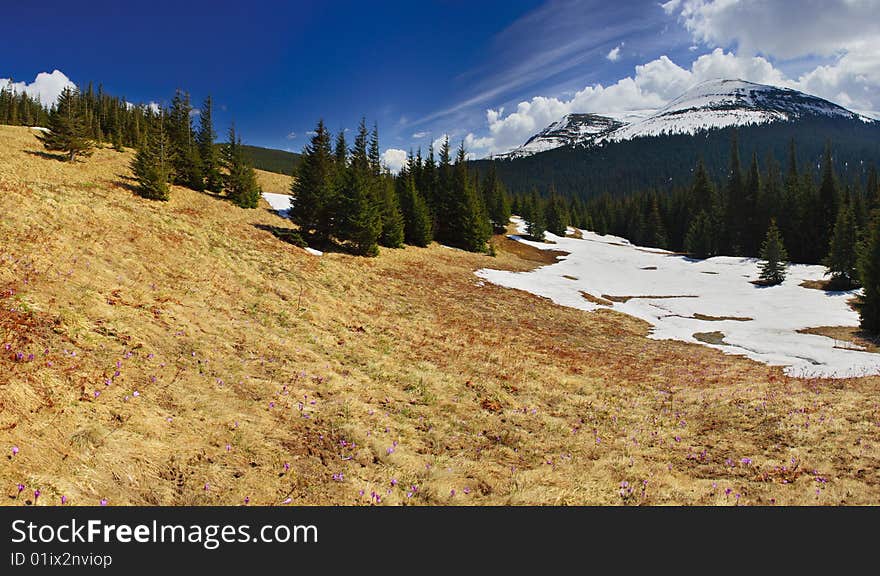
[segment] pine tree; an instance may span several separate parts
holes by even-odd
[[[757,227],[757,212],[758,200],[761,194],[761,181],[757,153],[754,152],[744,187],[742,234],[742,249],[744,255],[753,256],[757,254],[757,243],[760,236],[760,231]]]
[[[194,144],[191,118],[192,112],[189,95],[181,90],[177,90],[166,118],[168,138],[171,150],[171,164],[173,172],[172,177],[174,183],[197,190],[204,190],[204,185],[198,152]]]
[[[858,304],[861,328],[874,334],[880,334],[880,214],[875,212],[866,234],[865,243],[860,252],[858,260],[858,272],[863,290],[863,294]]]
[[[447,203],[447,211],[448,217],[445,241],[450,245],[470,251],[478,252],[485,251],[487,242],[491,235],[491,226],[486,215],[479,196],[475,190],[467,171],[466,155],[463,141],[458,151],[452,175],[450,194]]]
[[[819,248],[823,254],[827,252],[837,215],[838,197],[838,190],[833,166],[830,142],[825,149],[822,165],[822,179],[819,191],[819,220],[815,223],[817,227],[816,231],[819,236]]]
[[[416,187],[416,178],[413,170],[418,163],[410,157],[407,167],[402,171],[397,180],[397,185],[401,208],[404,218],[404,240],[407,244],[424,247],[430,244],[432,237],[430,213],[426,202]]]
[[[390,177],[383,177],[379,180],[381,196],[381,216],[382,228],[379,239],[379,245],[392,248],[398,248],[403,246],[405,234],[404,225],[404,219],[396,191],[394,185],[394,180]]]
[[[374,256],[378,254],[378,239],[382,230],[381,215],[376,200],[374,188],[374,179],[367,148],[368,136],[364,121],[362,119],[351,153],[350,167],[347,171],[347,179],[341,198],[341,215],[342,221],[339,232],[340,237],[347,242],[354,254],[367,256]]]
[[[854,288],[858,280],[858,276],[856,268],[857,262],[857,253],[856,249],[857,237],[854,214],[851,205],[841,205],[836,220],[830,244],[829,252],[822,264],[828,267],[827,275],[832,275],[828,288],[834,290],[848,290]]]
[[[536,241],[544,241],[544,235],[546,228],[544,205],[543,201],[539,195],[537,189],[533,189],[527,201],[527,210],[524,210],[527,214],[523,216],[527,223],[527,231],[530,237]]]
[[[551,185],[548,196],[549,197],[545,205],[545,212],[544,221],[546,225],[546,230],[558,236],[563,237],[566,235],[569,219],[567,211],[562,201],[558,196],[554,185]]]
[[[777,285],[784,281],[786,274],[786,268],[788,256],[784,246],[782,238],[776,225],[775,219],[772,219],[763,244],[761,249],[760,258],[764,261],[759,264],[760,274],[760,283],[767,286]]]
[[[493,227],[494,233],[501,234],[505,232],[510,219],[511,213],[510,203],[504,188],[503,184],[497,176],[496,167],[494,160],[490,165],[483,183],[483,187],[484,201],[487,209],[488,217]]]
[[[651,199],[651,206],[649,215],[647,219],[647,233],[646,238],[651,246],[659,248],[666,248],[667,244],[667,237],[662,217],[660,213],[659,204],[655,194]]]
[[[160,114],[158,119],[146,133],[145,137],[139,146],[136,155],[131,164],[133,174],[138,183],[138,190],[140,195],[146,198],[165,201],[169,200],[170,194],[168,182],[170,176],[169,149],[169,144],[165,130],[165,123]]]
[[[318,124],[310,141],[303,151],[291,188],[293,199],[289,215],[292,221],[299,226],[301,233],[320,243],[328,242],[337,216],[335,211],[337,190],[334,180],[335,162],[331,152],[330,135],[325,126],[323,120],[319,120]],[[344,136],[342,136],[343,166],[345,161],[344,155],[345,147]]]
[[[747,208],[739,154],[738,139],[735,129],[732,134],[730,158],[726,190],[728,224],[726,248],[732,256],[742,254],[746,228]]]
[[[225,181],[225,187],[227,196],[233,203],[242,208],[256,208],[261,194],[260,188],[256,180],[256,175],[252,166],[246,156],[240,139],[236,134],[233,124],[229,130],[229,136],[224,151],[224,163],[227,170]]]
[[[37,136],[47,150],[65,152],[69,161],[74,162],[77,156],[86,157],[91,155],[94,145],[88,135],[88,127],[81,111],[79,91],[67,86],[61,93],[55,106],[50,114],[48,124],[49,132],[42,133]]]
[[[214,142],[216,138],[216,133],[213,126],[212,117],[213,104],[211,96],[207,96],[204,101],[199,116],[199,129],[196,135],[196,145],[198,150],[205,188],[212,192],[219,192],[222,188],[222,176],[220,172],[220,164],[216,147]]]
[[[701,259],[708,258],[717,255],[718,248],[716,235],[710,217],[705,210],[701,210],[693,220],[688,229],[685,239],[685,249],[691,256]]]

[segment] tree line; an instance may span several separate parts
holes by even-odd
[[[366,121],[362,120],[350,148],[343,130],[333,139],[323,121],[319,121],[310,141],[302,153],[291,189],[292,194],[290,216],[308,242],[322,246],[336,243],[359,255],[375,256],[380,246],[395,248],[404,245],[426,246],[434,240],[447,245],[475,252],[485,251],[493,229],[503,232],[510,217],[510,206],[505,188],[491,169],[481,181],[469,168],[463,142],[453,158],[448,138],[443,143],[435,161],[433,145],[425,158],[420,151],[409,154],[406,163],[397,175],[393,175],[382,165],[377,127],[367,130]]]
[[[712,178],[702,158],[697,161],[689,187],[676,187],[664,193],[653,189],[621,196],[606,194],[583,201],[578,197],[565,199],[551,186],[543,196],[534,188],[530,194],[514,195],[513,210],[525,218],[529,234],[541,240],[545,230],[564,236],[567,225],[625,237],[637,245],[652,246],[703,258],[721,255],[761,258],[761,283],[772,285],[784,281],[787,261],[824,264],[828,269],[827,290],[849,290],[860,286],[865,289],[860,309],[863,328],[880,333],[880,179],[875,165],[868,168],[864,186],[857,178],[843,184],[836,174],[832,145],[828,143],[817,171],[799,166],[796,141],[790,140],[788,160],[784,170],[770,153],[762,163],[754,151],[745,169],[741,160],[738,138],[733,131],[725,177],[720,182]]]

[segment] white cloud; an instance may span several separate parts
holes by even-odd
[[[567,99],[539,96],[520,102],[515,110],[505,115],[503,108],[486,110],[486,117],[489,135],[481,138],[470,134],[470,149],[481,155],[501,153],[523,144],[526,139],[569,113],[600,113],[658,109],[698,82],[719,78],[737,78],[753,82],[793,88],[822,97],[859,111],[880,110],[880,81],[880,61],[872,57],[865,57],[866,51],[846,54],[832,65],[820,66],[796,79],[790,78],[763,56],[742,56],[718,48],[700,56],[686,69],[664,56],[635,67],[635,74],[607,86],[597,84],[585,87]]]
[[[287,139],[292,140],[296,138],[297,137],[297,133],[294,131],[290,131],[286,136]]]
[[[381,162],[392,174],[397,174],[405,164],[407,160],[407,152],[400,149],[388,148],[381,155]]]
[[[413,133],[412,136],[413,139],[421,139],[429,135],[430,133],[426,131],[418,131],[420,132]]]
[[[620,58],[620,52],[622,45],[622,43],[609,51],[606,57],[609,61],[614,62],[618,61]]]
[[[711,46],[727,47],[737,44],[739,54],[748,55],[760,54],[787,59],[811,55],[833,56],[863,42],[876,39],[880,32],[880,0],[685,0],[680,2],[668,2],[662,6],[668,14],[677,15],[694,38]]]
[[[738,57],[759,54],[784,61],[824,57],[826,61],[803,73],[795,80],[778,80],[782,73],[777,71],[775,83],[782,83],[858,110],[879,110],[880,104],[880,0],[683,0],[662,5],[667,13],[677,16],[696,41],[712,46],[737,46]]]
[[[43,105],[49,107],[55,104],[58,97],[65,87],[70,87],[75,88],[76,86],[65,74],[56,69],[51,73],[42,72],[38,74],[33,82],[29,84],[22,82],[12,82],[11,86],[14,91],[18,93],[24,92],[30,96],[38,98]],[[10,79],[4,79],[0,78],[0,85],[5,86],[10,85]]]

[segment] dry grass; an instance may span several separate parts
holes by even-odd
[[[586,314],[525,293],[482,283],[471,272],[484,266],[528,271],[543,257],[496,238],[497,258],[441,248],[386,250],[375,260],[330,253],[318,259],[255,226],[285,224],[266,207],[247,212],[211,196],[175,188],[170,203],[149,202],[134,195],[126,178],[128,155],[100,149],[88,162],[71,165],[40,156],[37,141],[24,129],[0,127],[0,447],[3,453],[0,480],[5,505],[23,505],[39,487],[41,504],[55,504],[63,493],[74,504],[215,504],[281,504],[368,504],[379,496],[382,504],[735,504],[876,504],[880,499],[878,379],[800,380],[787,378],[779,370],[700,346],[647,339],[648,324],[608,310]]]
[[[841,326],[824,326],[804,329],[797,331],[801,333],[822,335],[836,340],[836,347],[843,348],[852,349],[857,347],[871,353],[880,353],[880,342],[877,337],[869,334],[863,330],[857,327]]]

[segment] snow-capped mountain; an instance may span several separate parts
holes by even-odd
[[[530,138],[521,147],[501,156],[511,158],[529,155],[562,146],[579,144],[584,145],[604,136],[626,125],[626,123],[610,117],[596,114],[569,114]]]
[[[564,146],[589,146],[604,142],[617,142],[640,137],[674,134],[695,134],[702,131],[735,126],[794,121],[808,117],[825,117],[875,122],[870,119],[821,98],[790,89],[758,84],[741,80],[711,80],[696,85],[658,111],[628,114],[570,114],[533,136],[524,145],[497,157],[510,158],[522,157]]]

